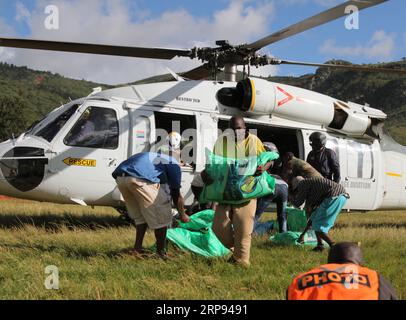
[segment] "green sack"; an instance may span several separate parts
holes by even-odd
[[[203,229],[211,228],[213,222],[215,211],[211,210],[206,210],[198,212],[190,217],[190,221],[186,223],[180,222],[179,223],[179,227],[185,229],[193,231],[200,231]]]
[[[303,232],[307,225],[307,218],[305,210],[301,210],[293,207],[288,207],[286,208],[287,216],[287,222],[288,230],[294,232]],[[273,222],[273,226],[272,230],[278,232],[279,228],[279,225],[277,220],[273,221],[271,222]]]
[[[212,201],[221,203],[238,204],[244,203],[251,199],[263,197],[273,193],[275,188],[275,179],[266,172],[259,176],[254,175],[259,165],[264,165],[268,162],[279,158],[279,154],[275,152],[264,152],[257,157],[256,156],[238,159],[232,158],[228,158],[216,155],[208,150],[206,150],[207,161],[205,171],[214,181],[213,183],[204,187],[199,200],[203,203]]]
[[[300,245],[309,246],[316,246],[317,244],[317,238],[315,233],[314,230],[309,230],[305,235],[303,244],[300,244],[296,241],[300,238],[301,232],[294,232],[290,231],[282,233],[279,233],[275,235],[270,237],[270,241],[275,244],[281,245],[302,246]]]
[[[295,232],[300,232],[304,231],[307,225],[307,218],[305,210],[301,210],[293,207],[288,207],[287,210],[287,218],[288,230]]]
[[[214,216],[214,210],[206,210],[195,214],[190,217],[190,222],[186,223],[179,223],[179,228],[169,229],[167,232],[167,239],[169,240],[183,250],[192,252],[205,257],[220,257],[228,255],[230,252],[218,239],[211,228]]]

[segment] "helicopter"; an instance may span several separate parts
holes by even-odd
[[[215,47],[183,49],[152,48],[8,38],[0,38],[0,47],[6,47],[169,60],[179,56],[202,60],[203,65],[179,75],[172,72],[175,81],[127,86],[103,91],[99,87],[87,96],[58,107],[20,136],[0,143],[0,194],[12,197],[65,204],[123,207],[123,199],[111,174],[120,163],[135,153],[157,150],[165,143],[165,138],[172,132],[180,133],[184,143],[182,153],[188,160],[182,166],[182,193],[187,205],[194,201],[190,186],[194,176],[205,168],[205,149],[211,150],[217,138],[228,126],[229,119],[235,115],[243,115],[247,125],[263,141],[271,141],[277,145],[281,154],[290,151],[304,160],[311,150],[308,137],[314,132],[324,132],[327,137],[327,146],[335,151],[339,159],[343,185],[351,197],[344,208],[348,210],[406,209],[406,147],[399,145],[384,131],[385,112],[365,105],[343,101],[315,92],[250,76],[250,67],[287,64],[347,69],[359,72],[380,72],[406,74],[406,70],[342,64],[322,64],[285,60],[257,53],[260,49],[346,15],[346,6],[354,5],[361,10],[383,3],[388,0],[370,0],[366,1],[348,1],[249,44],[233,45],[225,40],[217,41]],[[248,69],[241,81],[236,81],[238,65]],[[220,70],[224,71],[225,81],[216,78]]]

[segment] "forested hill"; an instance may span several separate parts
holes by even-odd
[[[55,108],[67,102],[87,95],[92,92],[93,88],[100,86],[104,88],[108,88],[108,86],[81,80],[75,80],[67,78],[57,74],[53,74],[49,72],[36,71],[23,67],[18,67],[8,64],[0,63],[0,142],[10,138],[14,133],[15,137],[29,127],[34,121],[38,120]]]
[[[13,134],[17,135],[26,129],[33,122],[41,118],[51,110],[62,104],[80,97],[87,96],[96,87],[111,88],[107,85],[103,85],[82,80],[74,80],[55,74],[31,70],[25,67],[19,67],[0,63],[0,141],[7,139]],[[309,74],[298,77],[271,77],[267,80],[293,85],[316,91],[346,101],[351,101],[363,104],[367,103],[372,107],[380,109],[390,115],[386,125],[397,140],[406,146],[406,76],[378,73],[365,73],[342,70],[334,70],[327,68],[318,68],[315,74]],[[369,66],[406,69],[406,58],[401,61]],[[142,80],[142,83],[151,82],[167,81],[174,80],[169,74]]]

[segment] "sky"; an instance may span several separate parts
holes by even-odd
[[[197,46],[214,46],[216,40],[228,39],[232,44],[250,43],[297,22],[344,2],[340,0],[194,0],[16,0],[0,0],[0,37],[12,37],[47,40],[96,43],[116,45],[177,48],[188,49]],[[406,26],[405,22],[406,0],[392,0],[359,12],[359,29],[348,29],[345,25],[345,17],[263,48],[261,52],[283,59],[321,63],[333,59],[342,59],[357,63],[372,63],[399,60],[406,55]],[[110,84],[126,83],[167,72],[167,67],[176,72],[183,72],[200,65],[199,61],[186,58],[176,58],[170,61],[164,60],[128,58],[4,48],[0,48],[0,61],[39,70],[51,71],[68,77]],[[296,66],[267,66],[251,70],[254,75],[276,75],[296,76],[316,71],[315,68]]]

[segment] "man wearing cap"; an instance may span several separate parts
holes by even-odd
[[[334,244],[333,240],[328,236],[328,231],[332,228],[338,215],[341,211],[349,196],[343,186],[330,180],[323,178],[317,178],[305,179],[299,176],[292,180],[292,187],[293,195],[291,198],[291,202],[294,206],[299,207],[305,202],[305,207],[306,213],[310,214],[307,226],[300,237],[298,241],[303,242],[305,234],[311,227],[314,229],[317,237],[317,246],[312,250],[317,251],[321,251],[324,249],[323,244],[323,240],[327,242],[330,247]]]
[[[345,242],[336,244],[331,248],[328,257],[328,264],[318,267],[300,275],[295,278],[287,290],[287,300],[397,300],[396,292],[390,283],[377,272],[366,267],[362,266],[363,262],[362,252],[360,248],[356,243]]]
[[[181,136],[178,132],[174,131],[171,131],[167,136],[165,140],[166,143],[158,149],[158,153],[161,154],[165,154],[174,158],[178,161],[181,166],[183,166],[183,164],[181,160],[181,141],[182,137]]]
[[[312,149],[307,158],[307,162],[319,172],[320,172],[322,176],[339,184],[341,178],[340,175],[340,167],[338,159],[336,154],[333,150],[326,148],[326,143],[327,139],[326,135],[320,132],[315,132],[310,135],[309,139]]]
[[[185,213],[183,197],[180,192],[181,184],[181,170],[178,162],[173,158],[167,155],[148,152],[136,154],[120,164],[112,174],[125,201],[129,216],[135,221],[136,229],[136,238],[133,253],[135,255],[139,255],[143,253],[142,244],[147,228],[154,230],[157,244],[157,252],[160,257],[166,258],[165,247],[166,231],[172,220],[172,215],[171,196],[181,216],[182,222],[188,222],[189,218]]]

